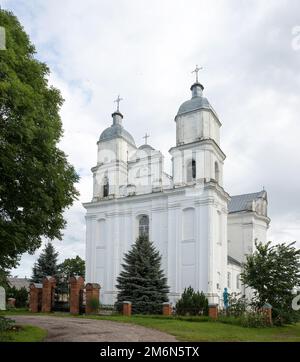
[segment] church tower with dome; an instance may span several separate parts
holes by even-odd
[[[101,284],[101,304],[113,304],[117,298],[116,279],[120,272],[124,253],[128,251],[137,237],[142,234],[147,234],[162,256],[162,264],[170,289],[169,300],[175,303],[185,288],[191,286],[196,290],[205,292],[210,302],[222,305],[223,291],[225,287],[232,291],[244,293],[243,287],[240,282],[241,264],[245,259],[246,255],[254,251],[255,240],[266,241],[266,234],[270,219],[267,215],[267,195],[265,191],[231,197],[223,188],[223,169],[225,158],[220,142],[220,131],[221,123],[215,111],[203,94],[204,87],[198,80],[199,67],[196,67],[196,81],[191,87],[191,98],[181,105],[175,117],[176,129],[176,142],[169,150],[172,160],[172,175],[168,175],[164,170],[164,158],[161,152],[147,143],[147,134],[144,145],[137,147],[131,134],[124,128],[122,115],[119,109],[120,96],[117,100],[117,109],[112,115],[112,125],[102,132],[97,143],[98,149],[97,165],[92,170],[94,179],[92,201],[84,204],[87,211],[86,218],[86,282],[95,282]]]

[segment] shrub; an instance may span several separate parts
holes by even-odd
[[[15,322],[15,321],[9,318],[5,318],[4,316],[0,316],[0,333],[2,333],[6,331],[10,330]]]
[[[203,292],[198,292],[200,291],[195,292],[193,288],[191,286],[187,288],[186,287],[181,297],[177,302],[175,307],[176,311],[176,314],[181,315],[208,315],[208,301]]]
[[[265,317],[262,313],[256,312],[247,312],[240,318],[241,326],[246,327],[256,328],[267,327],[269,326],[268,322],[267,322]]]
[[[223,315],[219,316],[218,321],[225,324],[237,325],[239,326],[251,328],[256,328],[269,327],[269,325],[265,317],[262,313],[252,311],[250,312],[245,312],[243,315],[239,316],[229,316]]]
[[[100,307],[100,303],[98,299],[99,298],[92,298],[89,302],[89,306],[92,310],[94,313],[98,313]]]
[[[28,298],[28,292],[25,287],[18,289],[14,286],[12,287],[8,287],[6,290],[6,295],[7,299],[10,298],[15,298],[16,300],[16,304],[14,305],[18,308],[26,307],[27,306]]]
[[[229,293],[229,298],[228,302],[229,306],[226,310],[226,313],[228,316],[232,316],[237,317],[241,316],[246,312],[248,305],[248,303],[245,297],[246,296],[239,297],[240,293],[231,293],[230,295]]]

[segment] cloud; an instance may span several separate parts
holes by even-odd
[[[2,7],[10,9],[17,15],[37,49],[37,57],[48,64],[52,72],[50,82],[61,90],[65,101],[61,114],[65,133],[60,145],[81,175],[79,187],[81,193],[80,201],[66,212],[68,222],[63,242],[54,242],[63,258],[77,253],[84,257],[84,210],[80,203],[91,200],[92,180],[90,169],[96,162],[96,143],[102,130],[111,124],[111,113],[114,109],[113,99],[120,93],[124,100],[121,104],[125,127],[132,134],[139,145],[145,132],[150,133],[150,144],[164,152],[167,172],[171,170],[168,149],[175,144],[175,127],[174,118],[181,103],[190,97],[189,88],[194,79],[191,71],[197,63],[205,68],[200,74],[200,78],[205,87],[204,93],[219,115],[222,123],[221,145],[227,157],[224,170],[226,190],[232,194],[246,193],[266,188],[269,198],[269,214],[272,219],[269,238],[277,241],[300,240],[299,220],[300,216],[300,194],[299,190],[300,168],[299,148],[300,78],[299,68],[300,52],[293,45],[293,29],[300,24],[299,15],[300,3],[296,0],[270,2],[254,1],[170,1],[120,0],[112,2],[90,0],[86,2],[70,0],[35,1],[5,0]],[[20,274],[28,273],[33,258],[23,257],[21,265],[16,272]]]

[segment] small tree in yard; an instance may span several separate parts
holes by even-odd
[[[247,256],[247,262],[243,265],[244,270],[241,276],[242,282],[253,289],[254,295],[252,299],[252,303],[257,309],[262,307],[266,303],[271,304],[273,309],[273,320],[275,324],[289,323],[299,319],[299,312],[292,310],[292,300],[295,296],[293,290],[300,285],[300,251],[293,246],[296,243],[282,244],[271,246],[269,241],[268,244],[256,243],[256,251],[251,255]]]
[[[181,297],[177,302],[176,305],[176,314],[181,315],[208,315],[208,301],[206,297],[203,292],[198,292],[200,291],[195,292],[193,288],[190,286],[187,288],[185,288],[183,293]]]
[[[118,278],[116,287],[119,291],[116,304],[118,310],[121,311],[123,301],[130,301],[132,304],[132,313],[151,314],[161,314],[162,310],[162,303],[167,302],[168,300],[167,293],[169,292],[169,288],[167,285],[167,281],[161,268],[161,256],[154,246],[149,240],[147,236],[140,236],[133,245],[131,249],[124,257],[124,264],[122,264],[123,269]]]

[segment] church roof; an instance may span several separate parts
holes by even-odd
[[[227,260],[228,264],[233,264],[239,266],[243,265],[238,261],[232,257],[228,255]]]
[[[180,115],[189,112],[201,109],[207,109],[211,110],[215,113],[214,109],[212,107],[208,101],[207,98],[203,97],[194,97],[189,100],[184,102],[180,107],[178,111],[177,115]]]
[[[266,198],[266,190],[265,192],[264,190],[259,192],[246,194],[231,196],[231,200],[229,203],[228,208],[228,212],[231,213],[243,211],[247,211],[247,210],[251,209],[251,207],[252,201],[256,200],[259,198]]]
[[[99,141],[106,140],[108,140],[120,137],[125,139],[128,142],[135,146],[135,142],[134,139],[130,133],[124,129],[124,127],[120,124],[113,124],[102,132],[100,136]]]
[[[147,144],[144,144],[140,146],[139,149],[142,150],[155,150],[151,145]]]

